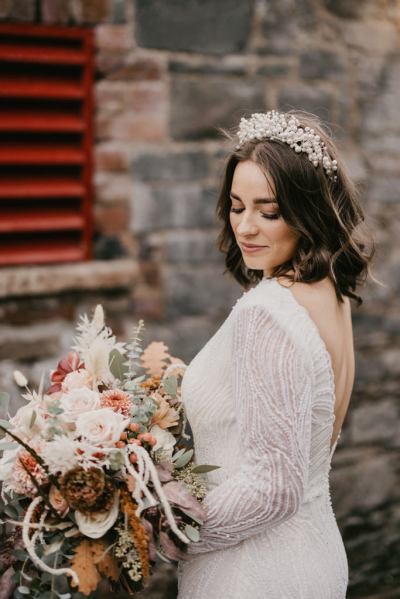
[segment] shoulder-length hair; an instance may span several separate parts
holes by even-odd
[[[337,160],[337,181],[331,181],[320,163],[316,168],[304,152],[297,153],[287,144],[279,140],[253,140],[245,142],[240,148],[231,152],[227,159],[221,188],[216,209],[217,217],[224,223],[217,239],[218,249],[225,254],[225,272],[229,271],[238,282],[246,288],[260,280],[264,275],[262,270],[250,269],[246,267],[230,223],[230,192],[235,168],[239,161],[251,160],[273,178],[280,214],[290,228],[300,235],[294,254],[290,260],[275,267],[271,276],[282,276],[290,281],[315,282],[328,276],[334,283],[338,300],[343,302],[343,295],[355,299],[359,307],[363,299],[354,292],[359,284],[364,283],[370,273],[369,264],[375,252],[375,243],[365,223],[365,217],[360,204],[360,193],[349,176],[332,139],[316,115],[297,110],[290,110],[286,114],[296,116],[303,127],[308,126],[318,134],[324,142],[331,158]],[[219,130],[232,141],[234,135],[223,128]]]

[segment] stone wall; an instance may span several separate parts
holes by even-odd
[[[42,368],[50,368],[69,346],[76,316],[102,302],[114,331],[123,338],[140,316],[146,320],[148,341],[156,336],[165,340],[175,354],[189,361],[224,319],[241,290],[226,274],[214,241],[219,228],[215,215],[216,197],[226,148],[217,127],[235,125],[244,111],[297,107],[315,112],[328,121],[353,176],[363,190],[363,203],[378,244],[374,273],[384,285],[370,282],[363,293],[364,305],[353,310],[357,376],[351,404],[331,469],[332,500],[350,561],[349,597],[378,598],[398,596],[400,585],[399,421],[400,373],[400,247],[400,120],[397,113],[400,102],[400,4],[394,0],[241,0],[124,0],[0,0],[0,20],[93,26],[96,40],[96,127],[94,197],[95,230],[94,243],[96,260],[88,264],[1,269],[0,274],[0,305],[1,385],[16,394],[11,378],[12,369],[17,366],[37,382]],[[174,568],[165,568],[170,590],[162,583],[147,596],[175,597]]]

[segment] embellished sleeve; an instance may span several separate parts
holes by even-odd
[[[246,305],[239,308],[233,326],[232,382],[233,403],[239,427],[241,462],[235,474],[208,492],[203,503],[207,516],[200,530],[201,541],[189,545],[188,554],[195,554],[221,549],[234,545],[250,536],[267,530],[291,518],[299,510],[306,487],[308,477],[311,431],[312,376],[309,364],[302,350],[267,308],[261,305]]]

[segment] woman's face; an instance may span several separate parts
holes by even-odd
[[[235,169],[230,193],[231,201],[230,222],[238,245],[241,250],[244,262],[248,268],[262,270],[265,276],[270,276],[274,267],[278,266],[290,259],[293,255],[299,238],[298,234],[292,231],[280,215],[278,204],[275,200],[275,188],[272,178],[264,174],[260,167],[250,159],[238,163]],[[250,244],[258,246],[256,249],[246,248],[245,244]]]

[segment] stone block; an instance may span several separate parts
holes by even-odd
[[[165,232],[164,237],[163,256],[166,262],[170,264],[186,264],[184,263],[199,265],[220,264],[224,269],[224,255],[217,249],[217,237],[219,229],[208,231],[199,231],[195,230],[181,231],[169,231]]]
[[[71,10],[74,20],[79,24],[94,24],[111,21],[113,5],[113,0],[71,0]]]
[[[94,208],[94,226],[96,231],[104,235],[110,235],[118,233],[121,231],[125,230],[129,222],[129,208],[127,202],[121,201],[119,202],[103,204],[96,204]]]
[[[334,98],[332,93],[315,87],[315,86],[289,84],[282,87],[278,95],[278,109],[284,111],[295,108],[304,110],[316,114],[323,120],[333,121]]]
[[[0,0],[0,18],[3,19],[9,17],[11,11],[12,5],[12,0]]]
[[[135,182],[132,197],[131,230],[136,233],[178,227],[209,227],[217,224],[215,215],[216,197],[216,191],[196,183],[167,186],[151,186]]]
[[[367,513],[371,510],[386,503],[389,497],[394,500],[400,496],[400,489],[397,471],[397,460],[395,455],[377,452],[374,448],[343,448],[335,453],[332,469],[330,474],[332,494],[334,501],[336,516],[340,518],[354,511],[358,511],[362,513]]]
[[[203,151],[189,151],[171,153],[163,152],[148,152],[137,154],[133,159],[131,165],[131,172],[134,179],[142,181],[165,181],[169,182],[180,181],[190,181],[202,179],[206,177],[208,173],[208,157]]]
[[[13,0],[11,4],[11,9],[8,16],[13,20],[17,21],[26,22],[34,22],[36,15],[36,5],[35,0]]]
[[[112,289],[131,288],[136,282],[138,275],[138,268],[136,263],[131,259],[114,260],[111,265],[109,261],[90,261],[78,263],[71,263],[50,265],[9,267],[0,269],[0,298],[24,296],[57,294],[68,290],[91,291],[102,289]]]
[[[131,179],[128,175],[122,174],[113,174],[103,171],[99,171],[95,173],[94,183],[95,191],[95,197],[97,202],[108,203],[113,204],[117,202],[130,201],[133,190],[133,184]]]
[[[245,112],[261,111],[265,109],[264,82],[258,78],[232,79],[222,76],[217,78],[211,77],[200,79],[181,77],[172,78],[171,96],[173,100],[171,108],[171,134],[175,140],[212,138],[219,137],[218,127],[236,127],[238,122]]]
[[[398,399],[393,398],[376,400],[373,402],[366,402],[354,408],[350,412],[350,428],[351,440],[353,444],[374,444],[372,443],[400,446],[399,418],[400,408]]]
[[[53,24],[65,24],[69,22],[70,16],[70,8],[69,3],[64,0],[42,0],[41,5],[41,11],[42,19],[44,23]]]
[[[341,31],[345,42],[349,48],[354,48],[361,52],[374,56],[385,55],[397,49],[398,45],[398,32],[394,23],[371,19],[359,21],[347,21],[342,24]]]
[[[356,2],[350,2],[347,0],[323,0],[322,3],[330,12],[337,16],[342,18],[353,19],[357,19],[362,16],[365,10],[365,6],[368,2],[368,0],[359,0]]]
[[[168,62],[168,69],[171,73],[204,75],[215,74],[233,75],[244,76],[246,73],[246,66],[242,63],[236,63],[220,61],[211,63],[202,61],[200,62],[189,62],[181,60],[173,59]]]
[[[289,0],[285,2],[278,0],[270,0],[263,16],[261,24],[260,39],[257,43],[255,49],[258,53],[279,56],[290,56],[298,53],[298,39],[304,31],[310,31],[318,26],[318,17],[313,4],[310,0]]]
[[[345,72],[345,67],[343,57],[336,52],[318,48],[313,48],[303,51],[300,55],[299,72],[302,79],[334,79],[342,76]]]
[[[400,202],[400,177],[395,175],[393,176],[388,175],[382,176],[376,174],[371,180],[366,193],[367,200],[371,202],[390,203],[396,203]]]
[[[264,76],[269,78],[276,77],[286,77],[289,73],[291,68],[290,65],[283,63],[278,63],[274,64],[265,64],[259,67],[256,72],[256,75],[260,76]]]
[[[199,266],[194,269],[189,266],[179,265],[179,268],[169,267],[164,268],[165,319],[176,318],[186,315],[206,315],[211,318],[221,321],[227,317],[234,303],[234,299],[240,295],[240,290],[223,272],[223,268],[216,265]]]
[[[242,2],[235,0],[204,0],[200,3],[196,0],[177,0],[167,3],[163,0],[135,0],[136,29],[135,34],[139,46],[177,51],[209,53],[222,55],[232,52],[239,52],[245,49],[250,28],[254,1]]]
[[[0,325],[0,360],[4,359],[23,360],[52,355],[59,350],[59,340],[61,323],[44,321],[27,326],[16,327],[14,326]]]

